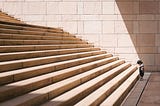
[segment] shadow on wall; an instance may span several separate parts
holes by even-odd
[[[160,26],[159,22],[160,18],[160,2],[156,1],[146,1],[134,0],[130,0],[130,2],[124,2],[129,0],[116,0],[116,4],[121,16],[122,17],[129,34],[139,58],[143,60],[145,65],[145,69],[148,71],[156,71],[160,70],[160,53],[159,55],[160,49],[160,33],[159,35],[160,30]]]

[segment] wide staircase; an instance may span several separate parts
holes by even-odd
[[[88,43],[67,32],[65,32],[59,28],[53,28],[33,25],[2,20],[0,22],[0,106],[74,106],[72,105],[79,106],[113,106],[111,105],[119,106],[128,93],[137,81],[138,75],[137,67],[134,65],[132,65],[124,60],[119,58]]]

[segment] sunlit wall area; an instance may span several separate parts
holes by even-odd
[[[135,64],[138,59],[142,59],[145,65],[145,69],[149,71],[160,71],[160,33],[159,35],[160,29],[160,0],[0,0],[0,9],[28,23],[56,27],[61,27],[65,30],[83,38],[84,39],[109,52],[119,56],[121,58],[123,58],[132,63]]]

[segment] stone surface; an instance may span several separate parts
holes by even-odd
[[[144,90],[144,91],[140,100],[138,104],[138,106],[159,106],[160,104],[160,91],[159,93],[160,85],[160,77],[159,79],[160,73],[155,73],[157,72],[153,73],[152,73],[150,77],[149,81],[145,89]]]
[[[159,106],[160,104],[160,93],[159,91],[160,87],[160,83],[159,85],[160,81],[160,73],[158,72],[154,72],[150,73],[146,73],[145,72],[144,79],[137,82],[137,83],[129,95],[126,99],[122,104],[121,106]]]

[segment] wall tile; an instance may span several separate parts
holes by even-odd
[[[23,11],[22,6],[22,2],[3,2],[3,8],[5,8],[5,10],[3,10],[11,15],[20,14],[22,14],[22,9]],[[13,12],[13,10],[14,10],[14,11]]]
[[[103,2],[103,14],[114,14],[115,12],[115,7],[114,9],[115,3],[116,2]]]
[[[140,29],[140,33],[157,33],[158,28],[158,24],[157,21],[140,21],[139,24]]]
[[[116,14],[133,14],[133,10],[134,10],[133,6],[133,2],[116,2],[116,4],[117,6],[115,10]]]
[[[116,35],[112,34],[107,34],[105,35],[101,35],[100,38],[100,42],[101,40],[100,45],[107,45],[107,47],[117,47],[117,40]]]
[[[140,34],[142,35],[138,35],[137,38],[137,45],[140,46],[155,46],[155,35],[153,34]]]
[[[115,33],[133,33],[133,22],[131,21],[115,21]]]
[[[157,14],[159,10],[158,5],[159,2],[155,2],[154,0],[154,2],[150,1],[143,1],[141,2],[140,3],[140,14]]]
[[[84,8],[83,13],[86,14],[101,14],[102,8],[101,7],[101,3],[99,2],[84,2]]]
[[[78,12],[77,2],[60,2],[59,7],[59,13],[62,14],[77,14]]]
[[[139,56],[141,59],[142,61],[143,59],[144,65],[154,65],[155,63],[155,55],[153,54],[139,54]]]
[[[47,10],[47,15],[54,14],[59,14],[59,2],[47,2],[47,6],[46,10],[47,8],[46,12]]]
[[[84,21],[84,33],[95,33],[100,34],[102,29],[101,26],[102,26],[100,21]]]
[[[129,34],[118,34],[118,47],[134,47],[135,45],[134,46],[134,41],[136,41],[136,36],[132,36],[132,40]]]
[[[39,3],[35,2],[25,2],[23,5],[23,14],[33,14],[31,15],[36,14],[45,14],[46,10],[46,4],[43,2],[37,2]]]
[[[114,21],[103,21],[103,33],[114,33],[115,23]]]

